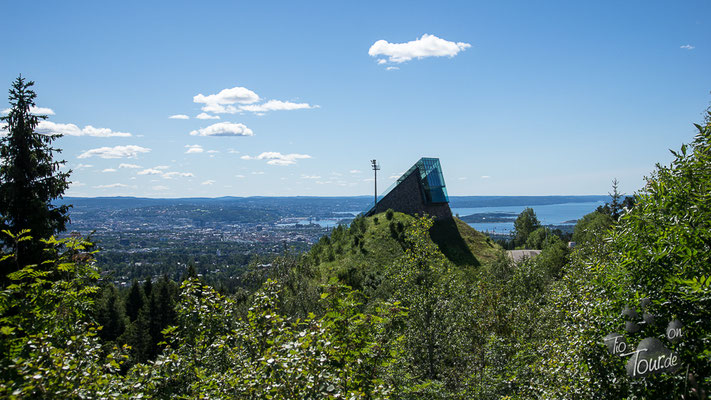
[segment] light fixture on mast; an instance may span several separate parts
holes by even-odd
[[[377,204],[377,171],[380,170],[380,166],[374,158],[372,161],[371,159],[371,165],[374,172],[374,208]]]

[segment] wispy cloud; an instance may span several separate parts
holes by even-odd
[[[687,44],[685,45],[680,46],[681,49],[690,50],[692,50],[696,47],[689,44]]]
[[[106,159],[119,158],[133,158],[137,157],[139,153],[146,153],[151,151],[151,149],[135,145],[128,145],[124,146],[104,147],[88,150],[77,157],[81,159],[95,156]]]
[[[204,120],[211,119],[220,119],[220,116],[215,115],[211,115],[203,112],[203,113],[198,114],[196,117],[198,119]]]
[[[304,179],[320,179],[321,177],[322,176],[314,175],[301,175],[301,178]]]
[[[492,176],[484,175],[480,177],[483,179],[490,179],[491,177]]]
[[[165,171],[170,167],[166,166],[157,166],[152,168],[148,168],[137,172],[137,176],[138,175],[159,176],[165,179],[172,179],[178,177],[193,177],[194,175],[189,172]]]
[[[135,164],[121,163],[118,168],[138,169],[143,168],[140,166]]]
[[[184,153],[189,154],[196,154],[205,152],[201,145],[196,145],[186,145],[185,148],[189,149]]]
[[[93,165],[89,164],[85,164],[79,163],[73,168],[76,169],[85,169],[93,167]]]
[[[111,137],[129,137],[133,134],[126,132],[115,132],[108,128],[96,128],[90,125],[85,126],[83,129],[74,124],[68,124],[56,123],[44,120],[39,122],[37,129],[37,133],[48,134],[59,134],[71,136]]]
[[[208,180],[201,182],[201,185],[212,185],[217,181],[211,180]]]
[[[175,119],[186,120],[190,118],[188,115],[180,114],[175,114],[177,115],[172,115],[167,118],[171,119]]]
[[[265,103],[256,105],[250,105],[240,106],[240,109],[247,111],[258,113],[262,113],[270,111],[295,110],[301,109],[305,109],[318,108],[319,106],[311,105],[307,103],[295,103],[286,101],[274,100],[270,100]]]
[[[361,170],[353,169],[354,170],[350,170],[349,173],[354,174],[358,174],[362,172]]]
[[[428,34],[424,34],[421,38],[411,41],[403,43],[391,43],[384,40],[377,40],[370,48],[368,54],[373,57],[383,56],[387,57],[387,61],[395,63],[402,63],[411,60],[415,58],[420,59],[428,57],[438,57],[447,56],[451,58],[455,56],[460,52],[470,47],[471,44],[463,42],[454,42],[445,40],[433,35]],[[378,59],[378,63],[383,64],[382,59]]]
[[[101,171],[104,173],[107,173],[116,172],[117,170],[113,168],[107,168]]]
[[[178,177],[194,177],[194,174],[189,172],[178,172],[172,171],[170,172],[166,172],[162,174],[162,177],[166,179],[172,179]]]
[[[282,154],[278,152],[264,152],[255,157],[245,155],[241,157],[241,159],[248,160],[268,160],[267,164],[273,165],[284,166],[295,164],[297,159],[308,159],[312,157],[310,155],[293,153],[289,154]]]
[[[117,188],[123,188],[128,187],[128,185],[120,183],[112,183],[114,184],[110,184],[94,186],[94,188],[100,189]]]
[[[195,136],[253,136],[254,134],[252,130],[248,128],[242,123],[220,122],[209,126],[205,128],[201,128],[190,132],[190,135]]]
[[[142,170],[138,172],[137,171],[137,175],[161,175],[164,173],[161,170],[153,168],[149,168],[147,169]]]

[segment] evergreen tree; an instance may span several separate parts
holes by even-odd
[[[121,341],[131,347],[131,357],[130,364],[145,362],[151,355],[152,349],[152,345],[150,333],[150,318],[148,306],[144,304],[139,310],[136,318],[129,326],[121,337]]]
[[[62,150],[52,147],[52,142],[63,135],[56,134],[44,134],[37,131],[38,123],[47,116],[33,114],[36,95],[32,88],[34,82],[25,80],[21,75],[13,82],[9,97],[10,108],[9,113],[0,119],[7,124],[2,128],[8,132],[0,141],[0,229],[17,233],[23,230],[30,230],[31,240],[14,243],[7,237],[2,237],[2,244],[15,250],[16,264],[2,263],[2,277],[20,266],[42,262],[43,256],[41,239],[45,239],[65,229],[69,218],[67,205],[55,206],[51,202],[61,197],[68,186],[69,172],[61,172],[60,168],[66,161],[54,161],[53,154]]]
[[[622,199],[622,195],[618,192],[618,186],[619,182],[615,177],[612,182],[613,192],[608,194],[611,196],[610,208],[610,212],[612,217],[614,221],[618,221],[623,207]]]
[[[150,298],[149,303],[150,324],[149,329],[152,344],[149,356],[154,358],[158,353],[160,348],[157,344],[164,341],[162,331],[169,326],[175,323],[176,316],[175,307],[177,296],[177,288],[174,282],[170,281],[165,274],[158,283]]]
[[[152,281],[150,277],[145,280],[143,287],[143,291],[146,298],[146,299],[150,299],[152,294]]]
[[[97,314],[97,323],[102,326],[99,336],[106,341],[115,341],[124,332],[126,323],[125,320],[126,316],[117,290],[114,285],[109,285],[103,289],[99,302]]]
[[[139,282],[135,279],[134,279],[125,303],[126,305],[126,314],[131,322],[135,321],[138,317],[139,313],[145,302],[145,296]]]

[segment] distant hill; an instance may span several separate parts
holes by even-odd
[[[582,196],[450,196],[450,208],[457,208],[493,207],[512,206],[536,206],[570,203],[595,202],[605,202],[610,201],[610,195],[584,195]]]
[[[213,198],[152,198],[130,197],[67,197],[57,200],[56,204],[72,204],[76,206],[90,207],[128,208],[161,205],[173,205],[228,204],[232,203],[237,204],[264,207],[296,206],[321,207],[338,207],[342,210],[349,207],[351,211],[363,211],[373,203],[373,196],[337,196],[333,197],[315,196],[301,196],[267,197],[260,196],[244,197],[236,197],[228,196]],[[529,205],[544,205],[600,201],[609,201],[609,195],[587,195],[583,196],[450,196],[450,207],[457,208],[462,208]]]

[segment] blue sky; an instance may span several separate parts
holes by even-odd
[[[628,195],[638,189],[657,162],[669,163],[669,151],[694,138],[694,126],[711,99],[711,33],[709,1],[511,2],[165,2],[6,2],[2,3],[0,79],[6,90],[19,73],[36,82],[38,105],[53,112],[44,128],[65,133],[56,143],[72,172],[69,196],[140,196],[157,197],[285,195],[362,195],[373,193],[369,159],[380,160],[379,189],[385,188],[420,157],[440,157],[450,195],[507,195],[606,194],[614,177]],[[201,113],[216,119],[197,119]]]

